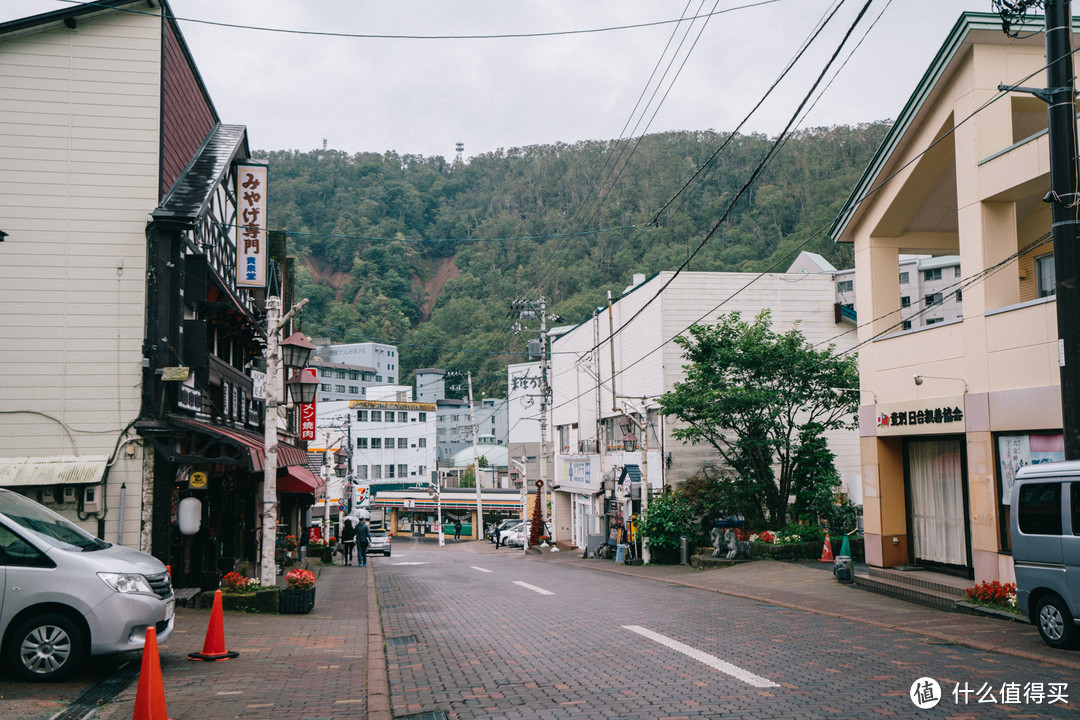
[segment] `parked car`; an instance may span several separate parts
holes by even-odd
[[[11,674],[28,681],[50,681],[62,679],[78,671],[90,656],[143,650],[146,627],[154,626],[158,640],[165,640],[173,633],[175,598],[166,566],[152,556],[96,538],[58,514],[12,490],[0,489],[0,653]]]
[[[504,537],[503,544],[515,547],[523,547],[526,538],[526,534],[530,531],[531,523],[520,522],[519,524],[504,532]],[[551,534],[549,523],[545,522],[542,534],[550,538]]]
[[[504,520],[494,527],[495,528],[488,533],[488,540],[493,543],[495,542],[502,532],[511,528],[514,526],[523,522],[520,518],[509,518],[511,519]]]
[[[1017,587],[1016,596],[1018,609],[1030,618],[1046,644],[1056,648],[1075,647],[1080,641],[1080,515],[1080,461],[1066,461],[1025,466],[1017,472],[1011,495],[1010,538]]]
[[[510,539],[518,534],[524,526],[524,522],[518,519],[515,523],[499,531],[499,539],[498,545],[507,545],[510,543]]]
[[[385,528],[372,528],[370,531],[371,540],[367,551],[368,555],[375,554],[381,554],[387,557],[391,556],[391,535]]]

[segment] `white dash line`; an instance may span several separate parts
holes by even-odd
[[[708,666],[753,686],[763,688],[780,687],[780,685],[737,666],[722,660],[714,656],[665,636],[654,632],[640,626],[623,626],[624,628],[686,655]]]
[[[515,584],[538,593],[542,595],[553,595],[554,593],[522,581],[513,581]]]
[[[473,569],[482,572],[488,573],[492,573],[493,571],[492,570],[476,566],[470,566],[472,570]]]

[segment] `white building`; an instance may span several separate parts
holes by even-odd
[[[606,308],[552,342],[550,375],[552,391],[551,417],[556,439],[552,499],[553,531],[557,539],[585,546],[589,534],[605,532],[605,509],[600,492],[605,473],[617,481],[628,476],[632,482],[646,473],[650,491],[657,494],[664,486],[675,487],[706,465],[719,465],[717,454],[705,445],[687,445],[671,437],[674,421],[659,415],[657,399],[685,378],[680,347],[670,340],[695,323],[713,323],[720,315],[739,310],[748,320],[765,308],[771,308],[774,331],[786,332],[796,324],[810,344],[835,344],[838,350],[853,348],[856,335],[848,325],[838,325],[834,312],[834,286],[831,274],[765,274],[683,272],[658,297],[654,297],[674,273],[662,272],[631,287],[612,307],[613,355]],[[831,432],[827,436],[844,484],[841,489],[855,502],[862,501],[857,432]],[[640,424],[647,425],[647,464],[640,448],[645,440]],[[624,449],[627,438],[637,446],[632,452]],[[625,420],[627,414],[635,415],[637,422]]]
[[[378,401],[374,400],[354,401],[349,403],[349,431],[353,447],[351,475],[358,484],[371,486],[372,492],[377,493],[379,486],[406,487],[430,482],[432,473],[436,468],[436,408],[435,404],[411,402],[411,391],[407,400]]]
[[[370,369],[374,376],[373,383],[379,385],[385,384],[390,385],[396,384],[400,378],[399,358],[396,346],[380,343],[361,343],[341,344],[317,343],[315,355],[330,363],[336,363]]]

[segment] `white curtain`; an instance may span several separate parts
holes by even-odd
[[[912,539],[915,558],[945,564],[968,565],[967,558],[961,463],[961,446],[959,440],[930,440],[908,442],[909,475],[911,503]]]

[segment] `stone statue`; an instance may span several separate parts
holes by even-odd
[[[716,558],[720,557],[721,551],[721,547],[723,543],[723,532],[719,526],[715,526],[711,531],[710,535],[713,548],[712,557]]]
[[[734,530],[730,528],[724,531],[724,540],[728,551],[725,559],[744,559],[748,560],[752,559],[752,547],[750,542],[737,540],[736,534]],[[718,557],[719,548],[714,553],[714,557]],[[714,547],[716,544],[716,540],[714,540]],[[718,529],[714,530],[718,534]]]

